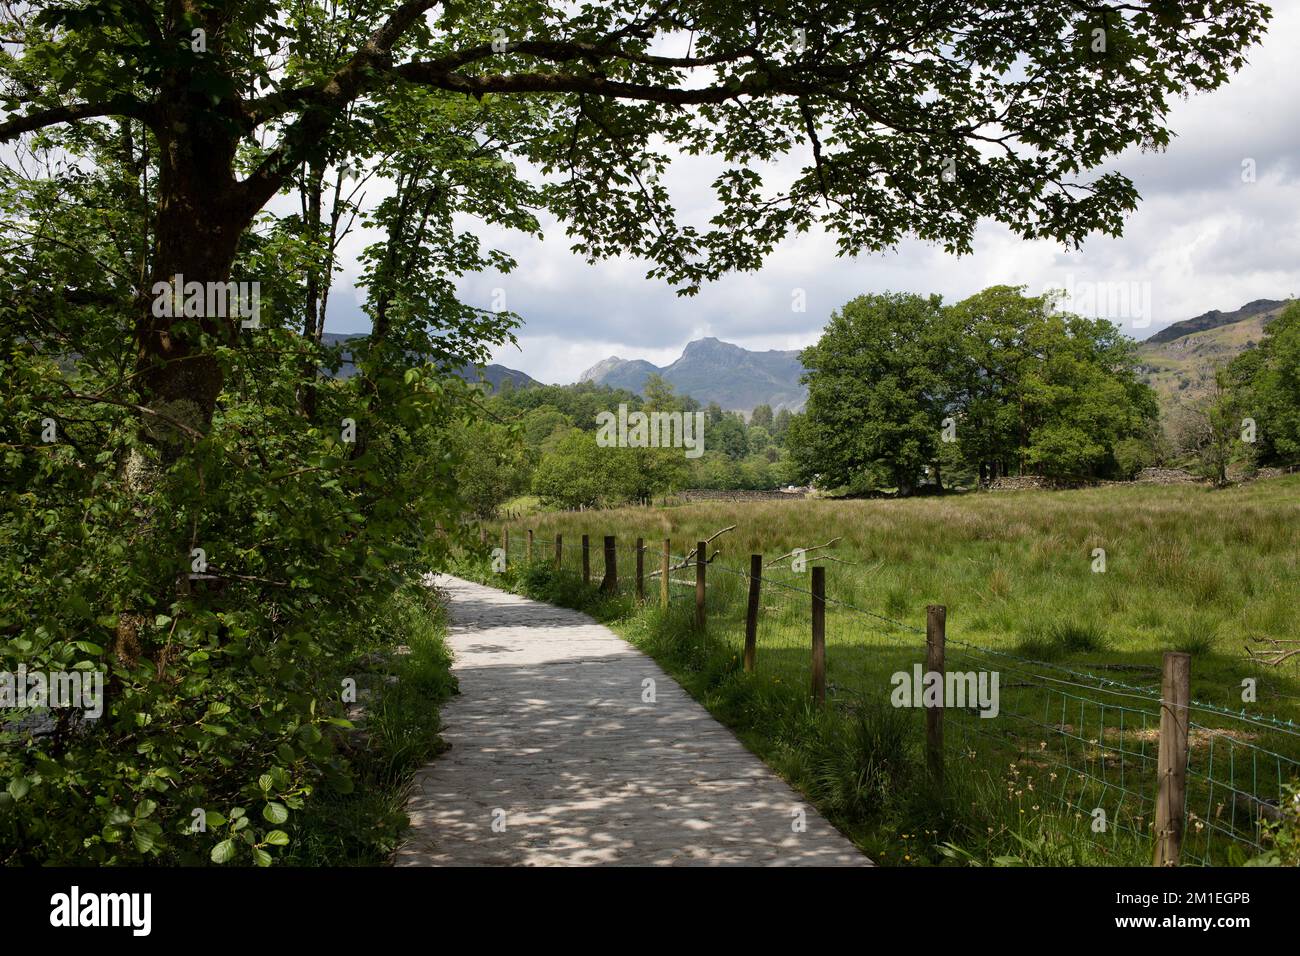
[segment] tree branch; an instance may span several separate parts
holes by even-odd
[[[152,121],[152,112],[147,104],[130,97],[119,97],[109,100],[90,103],[82,103],[56,107],[10,119],[0,124],[0,142],[6,142],[21,134],[57,125],[95,117],[118,116],[133,118],[148,122]]]
[[[391,66],[391,49],[414,23],[437,4],[439,0],[409,0],[398,8],[349,59],[347,63],[323,83],[309,90],[290,91],[277,106],[274,96],[252,104],[245,114],[245,120],[255,126],[297,107],[304,107],[304,113],[285,133],[280,143],[239,186],[243,208],[255,213],[278,191],[285,180],[300,163],[303,150],[324,135],[340,110],[363,93],[375,72]],[[266,105],[268,99],[273,105],[268,113]]]
[[[440,61],[418,61],[395,67],[392,75],[412,82],[437,88],[479,96],[491,93],[584,93],[606,97],[682,106],[716,104],[748,95],[798,95],[809,91],[804,83],[766,75],[755,75],[742,80],[702,87],[684,88],[611,80],[603,76],[558,72],[534,72],[510,74],[483,74],[471,75],[453,72]]]

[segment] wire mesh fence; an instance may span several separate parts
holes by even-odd
[[[1156,669],[1112,664],[1125,679],[1109,676],[1104,663],[1084,670],[977,645],[946,634],[943,679],[968,692],[964,699],[943,698],[941,752],[947,778],[1004,802],[1008,816],[1036,815],[1089,847],[1100,861],[1129,864],[1152,860],[1156,842],[1169,837],[1157,829],[1161,773],[1162,687]],[[810,629],[814,602],[822,600],[825,620],[825,687],[828,706],[850,710],[866,699],[892,698],[906,684],[921,686],[926,658],[927,629],[902,621],[899,606],[877,611],[859,604],[861,577],[872,574],[873,566],[787,555],[762,561],[755,615],[748,621],[752,569],[736,567],[705,549],[703,604],[707,638],[743,657],[748,624],[754,633],[753,679],[807,693],[813,681]],[[1279,817],[1286,786],[1300,780],[1300,730],[1293,723],[1191,700],[1179,709],[1186,727],[1185,752],[1178,753],[1178,803],[1164,829],[1178,829],[1180,861],[1203,866],[1239,862],[1266,850],[1265,828]],[[616,596],[662,605],[667,567],[667,603],[674,608],[697,607],[698,557],[694,543],[670,542],[591,535],[546,539],[508,528],[494,544],[506,566],[546,565]],[[810,566],[824,567],[825,591],[820,599],[808,586]],[[918,721],[929,706],[912,702]]]

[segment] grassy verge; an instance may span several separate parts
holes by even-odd
[[[450,672],[451,656],[445,644],[445,609],[429,588],[414,584],[397,593],[359,651],[351,669],[357,685],[356,729],[349,734],[347,754],[353,773],[351,787],[345,792],[323,788],[314,793],[299,817],[285,864],[305,866],[384,865],[399,845],[409,822],[404,811],[410,780],[415,771],[443,750],[439,707],[456,692],[456,679]]]
[[[1241,709],[1244,677],[1258,685],[1250,713],[1295,720],[1300,689],[1295,667],[1268,668],[1245,661],[1242,648],[1253,636],[1296,637],[1289,615],[1300,557],[1300,481],[1293,477],[1231,489],[1141,487],[957,497],[936,501],[838,501],[723,503],[532,516],[511,526],[511,570],[490,580],[542,599],[591,611],[659,660],[679,681],[874,857],[892,863],[1142,864],[1150,861],[1154,789],[1160,654],[1172,648],[1192,653],[1193,699],[1235,712]],[[1188,862],[1242,863],[1263,845],[1260,798],[1276,803],[1295,766],[1298,735],[1284,727],[1198,711],[1191,737]],[[1001,720],[985,720],[957,709],[946,716],[947,784],[942,800],[929,791],[920,753],[921,712],[889,708],[890,676],[924,660],[924,607],[929,602],[948,606],[949,670],[1002,672]],[[748,552],[778,555],[840,537],[828,567],[827,658],[830,707],[820,712],[808,706],[808,580],[786,560],[766,569],[754,675],[740,668]],[[708,630],[693,630],[691,571],[676,576],[669,610],[637,606],[626,593],[635,536],[648,542],[647,571],[657,568],[659,543],[669,536],[675,554],[731,524],[708,576]],[[617,533],[621,596],[604,599],[580,583],[578,538],[591,535],[591,581],[603,577],[602,534]],[[564,534],[563,572],[548,570],[555,533]],[[535,564],[524,570],[524,528],[536,530]],[[1073,673],[1094,673],[1105,679],[1077,686]],[[1093,570],[1096,548],[1106,550],[1105,572]],[[1091,829],[1098,808],[1106,813],[1104,832]]]
[[[669,508],[626,507],[601,511],[539,513],[511,521],[513,546],[527,527],[535,530],[540,555],[548,554],[556,533],[564,535],[566,568],[576,558],[578,535],[591,534],[594,574],[600,571],[600,535],[616,533],[622,546],[642,535],[650,548],[653,569],[662,539],[671,538],[676,555],[728,525],[736,529],[716,539],[723,563],[744,571],[751,552],[773,557],[838,539],[827,568],[827,594],[835,599],[922,626],[927,603],[945,604],[950,633],[985,647],[1047,651],[1075,661],[1112,661],[1116,655],[1132,656],[1131,663],[1158,665],[1161,650],[1178,647],[1198,652],[1197,697],[1228,689],[1222,703],[1239,706],[1238,668],[1243,646],[1260,636],[1295,637],[1296,580],[1300,579],[1300,474],[1229,488],[1134,486],[1051,492],[1013,492],[902,500],[826,500],[699,503]],[[1264,686],[1259,708],[1300,719],[1300,702],[1291,686]],[[808,574],[794,574],[788,560],[765,572],[773,580],[807,588]],[[1078,643],[1056,632],[1067,623],[1092,636]],[[850,633],[828,631],[828,640],[852,641]],[[1104,550],[1104,572],[1097,562],[1096,549]]]

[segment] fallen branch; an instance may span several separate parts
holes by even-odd
[[[698,547],[691,549],[684,557],[681,564],[670,567],[668,571],[680,570],[694,565],[694,560]],[[707,546],[722,534],[736,529],[734,525],[722,529],[716,532],[703,542]],[[716,550],[712,556],[706,559],[705,564],[711,563],[721,551]],[[660,571],[652,572],[648,577],[654,577],[662,573],[662,568]]]
[[[1269,653],[1274,655],[1270,657],[1258,653],[1247,644],[1246,648],[1247,656],[1252,662],[1269,666],[1276,666],[1295,656],[1300,655],[1300,646],[1293,649],[1285,649],[1284,645],[1300,645],[1300,640],[1283,639],[1264,637],[1254,637],[1250,639],[1257,644],[1264,644],[1269,645]]]
[[[809,553],[831,547],[840,540],[842,540],[842,536],[837,536],[825,544],[811,548],[805,549],[795,549],[770,561],[765,567],[771,567],[779,563],[788,558],[794,557],[797,553],[801,553],[806,556]]]
[[[735,530],[735,525],[721,529],[703,541],[706,547],[714,541],[719,536],[730,531]],[[685,556],[684,561],[689,562],[695,555],[698,548],[692,548]]]
[[[693,554],[695,549],[693,549],[690,555],[685,558],[681,564],[670,566],[669,572],[687,569],[694,567],[696,562],[690,559]],[[720,549],[715,549],[714,553],[704,561],[704,564],[710,564],[714,559],[720,555]],[[662,569],[650,573],[646,577],[655,577],[663,574]],[[690,585],[694,586],[693,581]]]

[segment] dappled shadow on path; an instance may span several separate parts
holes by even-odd
[[[453,633],[461,695],[445,708],[445,735],[453,749],[417,774],[408,808],[413,823],[408,845],[398,854],[397,865],[698,864],[799,865],[867,865],[869,861],[647,657],[586,616],[453,579],[441,580],[452,598]]]

